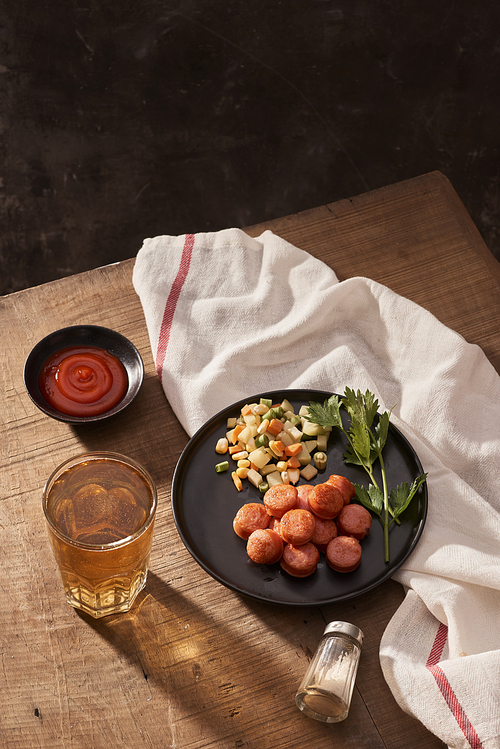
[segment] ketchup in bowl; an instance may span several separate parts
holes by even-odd
[[[127,372],[119,359],[102,348],[82,345],[63,348],[48,357],[41,369],[39,377],[39,387],[44,398],[51,406],[60,412],[72,416],[92,416],[104,413],[119,403],[127,392],[128,384]]]

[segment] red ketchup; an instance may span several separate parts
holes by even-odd
[[[39,386],[42,394],[48,403],[58,411],[67,415],[81,417],[99,415],[111,409],[121,401],[128,389],[128,377],[125,369],[119,359],[102,348],[87,346],[72,346],[60,350],[51,355],[44,363],[39,376]]]

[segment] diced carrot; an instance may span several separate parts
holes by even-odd
[[[284,455],[283,451],[278,449],[277,447],[277,443],[278,441],[271,440],[269,443],[269,448],[276,457],[280,458],[284,456]]]
[[[296,456],[302,451],[303,447],[302,443],[294,443],[285,447],[285,451],[286,455],[293,457]]]
[[[241,414],[244,416],[251,414],[251,410],[250,405],[246,404],[241,410]]]
[[[233,481],[238,491],[242,491],[242,483],[240,478],[237,474],[236,472],[232,472],[231,476],[232,476]]]
[[[268,428],[267,426],[267,431],[272,434],[276,436],[277,435],[283,430],[283,423],[280,421],[276,419],[272,419],[270,422]]]
[[[280,440],[276,440],[278,441],[274,441],[274,449],[280,451],[278,452],[283,452],[285,451],[285,447],[284,443]]]
[[[300,468],[301,464],[297,457],[296,458],[295,456],[288,459],[287,464],[288,468]]]
[[[228,450],[229,454],[232,455],[242,451],[245,449],[245,446],[240,443],[236,443],[238,444],[231,445]]]
[[[232,435],[232,439],[233,443],[236,443],[239,435],[243,430],[247,426],[244,424],[245,425],[238,424],[234,429]]]

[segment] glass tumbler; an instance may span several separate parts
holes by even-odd
[[[94,452],[77,456],[62,463],[50,476],[43,491],[43,505],[51,547],[58,565],[68,603],[96,618],[128,611],[146,582],[157,502],[157,492],[152,479],[146,470],[130,458],[115,453]]]

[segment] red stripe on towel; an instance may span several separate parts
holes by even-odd
[[[185,238],[184,246],[178,271],[169,293],[164,312],[160,331],[155,363],[156,369],[161,383],[162,379],[162,373],[171,331],[172,323],[178,300],[189,270],[195,238],[194,234],[187,234]]]
[[[446,625],[440,623],[429,657],[427,661],[426,666],[428,669],[433,666],[439,663],[447,639],[448,629]]]
[[[482,743],[459,702],[443,670],[438,665],[447,639],[448,629],[444,624],[440,624],[428,659],[425,667],[431,672],[442,695],[452,714],[470,745],[472,749],[484,749]]]

